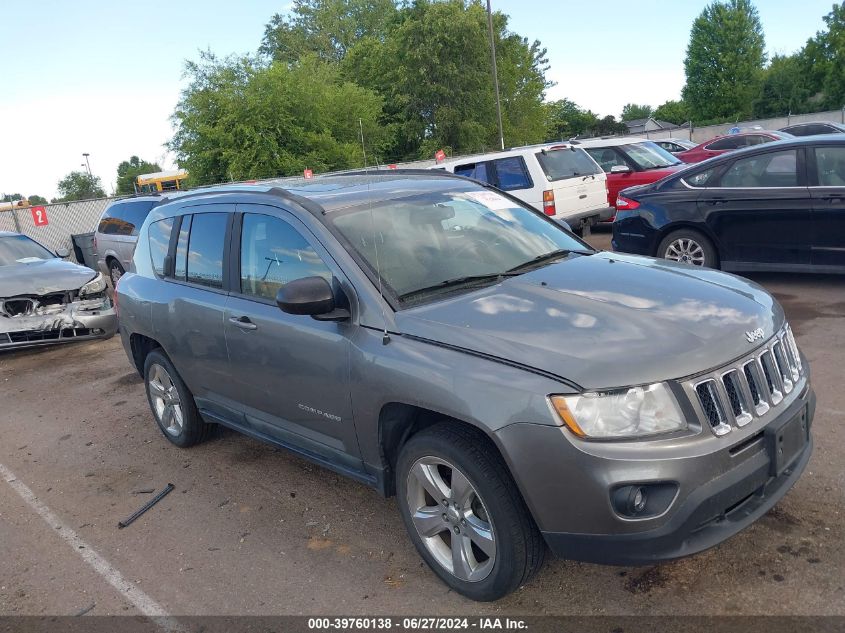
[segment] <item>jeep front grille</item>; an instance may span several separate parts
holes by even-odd
[[[753,354],[714,372],[710,376],[692,383],[702,414],[717,436],[726,435],[734,426],[741,427],[781,404],[786,396],[794,390],[803,373],[799,352],[790,328],[787,324],[777,335]]]

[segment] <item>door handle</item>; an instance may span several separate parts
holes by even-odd
[[[715,206],[716,205],[724,204],[728,201],[727,200],[723,198],[715,198],[705,201],[707,204]]]
[[[256,330],[258,326],[252,322],[249,318],[245,316],[239,317],[233,317],[229,318],[229,322],[240,329],[247,331]]]

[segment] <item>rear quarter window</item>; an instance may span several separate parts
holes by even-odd
[[[556,181],[581,176],[597,174],[602,172],[601,168],[587,154],[583,149],[575,148],[573,149],[560,149],[537,153],[536,157],[542,169],[549,181]]]
[[[151,259],[155,275],[162,276],[166,275],[165,266],[165,259],[168,252],[174,221],[172,217],[152,223],[149,227],[148,232],[148,237]]]

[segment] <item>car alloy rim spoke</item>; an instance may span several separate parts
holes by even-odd
[[[495,556],[495,542],[493,532],[489,523],[483,521],[478,517],[474,515],[468,515],[465,519],[464,532],[468,538],[488,556],[492,558]]]
[[[412,516],[413,523],[422,537],[433,537],[445,531],[449,530],[449,526],[443,518],[443,508],[438,506],[429,506],[417,509]]]
[[[461,534],[453,534],[451,540],[452,562],[452,573],[461,580],[470,580],[473,575],[474,570],[474,566],[472,562],[475,558],[471,548],[471,541],[468,537]]]
[[[474,490],[469,482],[463,474],[456,469],[453,469],[451,475],[450,498],[461,508],[468,506],[469,501],[474,492]]]
[[[436,502],[449,497],[449,488],[439,473],[436,465],[424,464],[419,462],[412,468],[412,473],[423,487]]]
[[[421,458],[411,466],[407,479],[407,501],[411,520],[425,547],[434,559],[445,569],[461,580],[472,582],[483,580],[490,574],[496,559],[495,531],[491,522],[487,519],[487,510],[473,485],[462,472],[443,459],[431,456]]]

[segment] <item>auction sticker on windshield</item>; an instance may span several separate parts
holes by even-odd
[[[492,210],[498,210],[514,208],[516,204],[505,197],[493,191],[473,191],[465,192],[463,195],[478,202]]]

